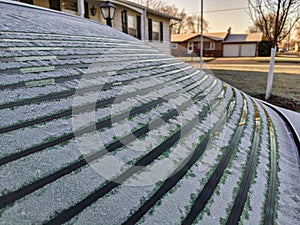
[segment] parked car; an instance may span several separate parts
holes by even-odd
[[[283,53],[287,52],[288,51],[284,48],[278,50],[280,51],[278,52]]]

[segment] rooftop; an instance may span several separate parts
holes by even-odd
[[[216,32],[214,33],[204,33],[203,36],[204,37],[208,38],[215,41],[223,41],[224,43],[237,42],[258,42],[262,40],[262,33],[239,34],[232,34],[225,32]],[[171,38],[171,42],[184,42],[189,40],[198,36],[200,37],[200,33],[189,33],[187,34],[172,34]]]
[[[185,34],[172,34],[171,38],[171,42],[184,42],[198,36],[200,36],[200,33],[189,33]],[[214,33],[204,33],[203,36],[210,39],[217,41],[221,41],[225,39],[228,33],[226,32],[216,32]]]
[[[199,34],[197,33],[190,33],[186,34],[172,34],[171,37],[171,42],[183,42],[185,41],[193,38],[199,36]]]
[[[251,33],[247,34],[229,34],[225,40],[224,43],[237,42],[260,42],[262,39],[262,33]]]

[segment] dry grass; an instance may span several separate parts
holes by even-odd
[[[264,96],[266,88],[267,80],[268,69],[269,65],[267,63],[261,64],[260,63],[256,64],[237,64],[215,63],[208,63],[205,70],[209,73],[211,73],[218,78],[252,96]],[[300,112],[300,64],[296,63],[290,64],[283,63],[285,64],[277,64],[275,68],[274,79],[273,84],[272,95],[278,97],[279,101],[273,103],[281,106],[287,108]],[[199,68],[199,64],[191,63],[195,67]],[[280,100],[282,103],[281,105]]]
[[[220,79],[234,86],[243,91],[252,95],[261,94],[265,93],[266,86],[267,82],[267,74],[263,72],[244,71],[234,70],[236,71],[230,70],[222,70],[212,69],[213,74]],[[290,98],[297,100],[300,100],[300,86],[299,88],[300,80],[300,75],[296,74],[275,73],[274,76],[272,94],[283,97]]]

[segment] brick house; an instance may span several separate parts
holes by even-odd
[[[199,55],[200,49],[200,35],[199,33],[196,33],[192,34],[180,34],[172,35],[171,39],[172,45],[172,55],[177,56],[188,56],[192,55],[190,54]],[[222,43],[227,36],[229,34],[226,32],[222,32],[218,33],[208,33],[203,35],[203,54],[204,56],[208,56],[221,57],[222,55]]]
[[[262,39],[262,33],[240,34],[232,34],[228,32],[222,32],[218,33],[207,33],[203,35],[203,56],[210,57],[234,57],[253,56],[257,56],[258,44]],[[172,55],[177,56],[183,56],[200,55],[200,33],[195,33],[193,34],[173,34],[171,38],[172,46]]]

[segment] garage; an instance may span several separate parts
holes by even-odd
[[[239,48],[240,48],[239,44],[224,44],[223,47],[223,56],[226,57],[238,57],[239,55]]]
[[[226,57],[252,57],[256,56],[256,44],[254,43],[251,43],[247,44],[223,44],[223,56]]]
[[[241,44],[240,47],[241,48],[240,52],[240,56],[243,57],[252,57],[256,56],[256,44],[254,43],[250,44]]]
[[[257,48],[258,44],[262,39],[262,33],[251,33],[249,34],[229,34],[223,42],[223,56],[226,57],[252,57],[257,56]]]

